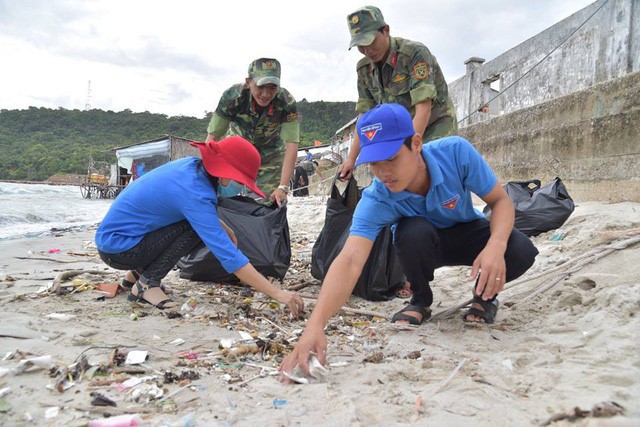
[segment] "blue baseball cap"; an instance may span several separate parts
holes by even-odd
[[[380,161],[386,160],[394,156],[398,152],[405,140],[415,134],[411,115],[406,108],[399,104],[392,103],[378,105],[361,116],[357,124],[357,131],[360,138],[360,152],[356,162],[356,166],[364,163]]]

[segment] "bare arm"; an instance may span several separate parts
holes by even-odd
[[[346,180],[351,178],[356,161],[360,151],[360,140],[357,130],[353,136],[353,140],[350,147],[347,158],[339,167],[340,175],[340,180]],[[363,114],[358,114],[358,121],[361,116]]]
[[[485,247],[476,258],[472,266],[472,271],[469,278],[474,279],[480,274],[476,294],[482,296],[483,300],[488,300],[504,289],[506,277],[506,267],[504,256],[509,238],[514,226],[515,216],[515,210],[511,200],[502,186],[498,182],[491,191],[481,199],[491,207],[490,231],[491,235]]]
[[[295,318],[298,318],[299,314],[304,310],[304,303],[301,297],[296,293],[283,290],[275,286],[265,277],[260,273],[249,263],[248,263],[233,273],[242,281],[248,284],[257,291],[263,293],[280,302],[287,305]]]
[[[413,118],[413,124],[415,132],[419,134],[422,137],[428,125],[431,114],[432,102],[430,99],[419,103],[415,105],[415,114]]]
[[[317,304],[311,315],[304,332],[295,348],[282,362],[279,370],[290,372],[297,364],[308,374],[308,360],[310,352],[315,352],[322,364],[326,363],[326,339],[324,335],[324,328],[331,316],[337,312],[348,299],[360,275],[373,246],[373,241],[359,236],[349,236],[343,248],[331,265],[322,285]]]
[[[285,154],[282,166],[281,172],[280,185],[289,186],[289,181],[293,173],[297,156],[298,143],[292,142],[287,142],[285,145]],[[287,195],[282,189],[276,189],[270,196],[271,200],[276,202],[279,207],[282,205],[282,202],[287,200]]]

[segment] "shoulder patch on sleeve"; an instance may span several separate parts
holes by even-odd
[[[425,61],[420,61],[414,65],[413,70],[414,77],[419,80],[423,80],[429,77],[429,70],[428,66]]]
[[[292,122],[297,121],[298,117],[298,116],[297,112],[292,112],[288,114],[285,119],[285,122]]]

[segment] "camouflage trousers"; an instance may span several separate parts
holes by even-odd
[[[262,164],[259,170],[257,180],[258,187],[264,192],[267,199],[268,199],[272,192],[276,190],[280,183],[282,169],[282,165],[284,154],[279,159],[275,159],[270,162]]]
[[[430,141],[448,136],[454,135],[458,135],[458,128],[456,118],[451,116],[445,116],[431,124],[427,127],[423,136],[423,143],[426,143]]]

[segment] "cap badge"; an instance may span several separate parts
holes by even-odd
[[[361,128],[361,133],[367,137],[370,141],[372,141],[378,131],[382,129],[382,124],[380,123],[376,123],[374,124],[368,125]]]
[[[354,25],[358,24],[359,20],[359,17],[357,15],[353,15],[351,19],[351,23]]]

